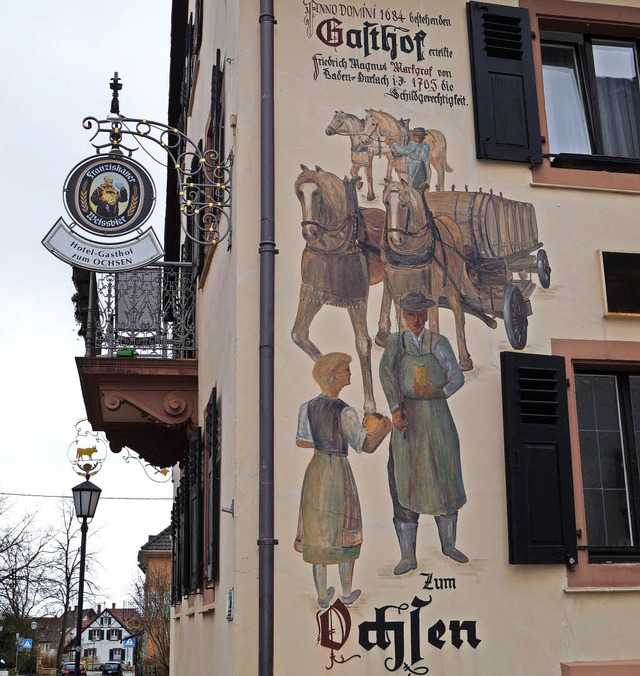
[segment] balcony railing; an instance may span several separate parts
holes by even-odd
[[[80,271],[73,271],[78,293],[76,297],[78,319],[82,327],[81,334],[85,336],[86,356],[134,356],[152,358],[195,358],[195,330],[194,326],[196,289],[192,276],[193,266],[189,263],[161,263],[132,271],[112,273],[95,272],[85,275],[84,284],[78,280],[83,276]]]

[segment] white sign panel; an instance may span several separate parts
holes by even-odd
[[[74,266],[95,271],[121,271],[137,269],[158,260],[163,254],[163,250],[153,230],[149,229],[138,238],[125,242],[114,244],[105,244],[84,239],[60,218],[45,237],[42,242],[45,247],[60,259]]]

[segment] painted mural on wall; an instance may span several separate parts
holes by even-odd
[[[466,316],[476,317],[492,330],[502,324],[513,349],[525,348],[532,295],[537,286],[549,287],[551,269],[538,235],[534,206],[490,191],[469,190],[447,158],[447,126],[430,124],[430,110],[466,108],[469,103],[454,72],[451,32],[467,30],[449,17],[368,5],[301,0],[305,37],[314,45],[307,76],[335,93],[336,112],[325,123],[307,127],[307,135],[325,148],[335,145],[335,162],[309,168],[311,158],[293,158],[302,163],[293,187],[301,213],[301,285],[291,339],[315,362],[312,375],[322,394],[300,406],[296,444],[314,451],[303,480],[295,548],[310,565],[317,599],[318,645],[329,651],[329,669],[380,649],[385,670],[427,674],[423,642],[437,648],[476,649],[481,642],[475,619],[424,619],[441,591],[456,588],[456,579],[418,571],[417,547],[419,515],[433,516],[443,563],[462,566],[474,558],[457,536],[459,512],[467,501],[463,478],[463,451],[448,400],[465,385],[465,373],[474,369],[465,328]],[[402,580],[397,603],[366,608],[367,619],[352,628],[352,609],[366,606],[366,592],[354,585],[354,567],[364,541],[360,500],[347,455],[348,448],[371,453],[389,438],[386,476],[379,476],[380,491],[390,496],[389,527],[397,548],[384,563],[393,579]],[[364,394],[364,420],[337,395],[350,383],[349,356],[340,352],[326,354],[310,338],[313,321],[324,306],[343,308],[345,325],[353,332]],[[356,84],[377,103],[340,109],[341,93]],[[368,334],[367,317],[371,286],[382,285],[375,337]],[[441,313],[452,312],[454,330],[449,337],[440,332]],[[406,596],[407,586],[423,575],[426,594]],[[327,579],[335,563],[341,591]],[[386,402],[375,401],[374,390],[380,386]]]
[[[334,352],[318,357],[313,368],[313,378],[322,391],[320,395],[302,405],[299,412],[296,445],[315,450],[305,474],[302,489],[295,549],[301,553],[305,562],[311,563],[318,604],[322,608],[329,607],[336,589],[327,585],[327,565],[337,565],[341,587],[341,602],[349,606],[360,596],[361,590],[352,587],[355,562],[359,556],[363,538],[361,510],[356,484],[348,459],[349,445],[357,452],[373,453],[392,428],[389,417],[370,415],[366,427],[362,424],[356,411],[339,398],[340,391],[351,382],[350,367],[351,357],[347,354]]]
[[[439,578],[429,571],[418,574],[425,579],[418,586],[420,597],[416,593],[411,600],[374,608],[374,619],[361,622],[357,628],[357,636],[352,637],[352,617],[347,607],[339,598],[327,609],[317,611],[318,644],[329,651],[327,670],[363,657],[362,649],[368,652],[379,650],[383,653],[382,663],[386,671],[401,671],[406,674],[424,675],[430,673],[429,667],[423,663],[428,648],[444,651],[467,649],[476,650],[482,641],[478,634],[476,621],[438,618],[434,620],[425,617],[438,597],[457,590],[457,577]]]

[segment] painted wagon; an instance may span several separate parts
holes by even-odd
[[[530,298],[536,286],[532,278],[535,273],[542,288],[549,288],[551,271],[547,255],[538,239],[537,221],[533,204],[507,199],[494,193],[450,191],[425,193],[425,199],[434,217],[441,215],[449,216],[459,225],[463,239],[463,257],[472,288],[463,288],[462,304],[465,312],[479,318],[492,328],[497,326],[496,318],[503,319],[508,340],[513,348],[519,350],[525,347],[527,339],[528,318],[532,313]],[[447,307],[446,299],[442,298],[440,304]]]

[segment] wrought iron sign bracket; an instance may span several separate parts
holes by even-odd
[[[213,149],[202,150],[198,144],[178,129],[161,123],[145,119],[128,118],[120,113],[118,93],[122,87],[117,71],[109,84],[112,91],[111,111],[107,118],[100,120],[92,116],[84,118],[82,127],[93,132],[90,142],[99,154],[132,155],[137,150],[142,149],[148,153],[142,142],[149,141],[164,149],[168,156],[167,168],[175,170],[180,213],[185,217],[180,219],[182,229],[188,238],[199,244],[218,244],[226,239],[231,248],[231,210],[232,202],[231,179],[233,160],[233,151],[224,159]],[[129,144],[129,139],[138,145]]]

